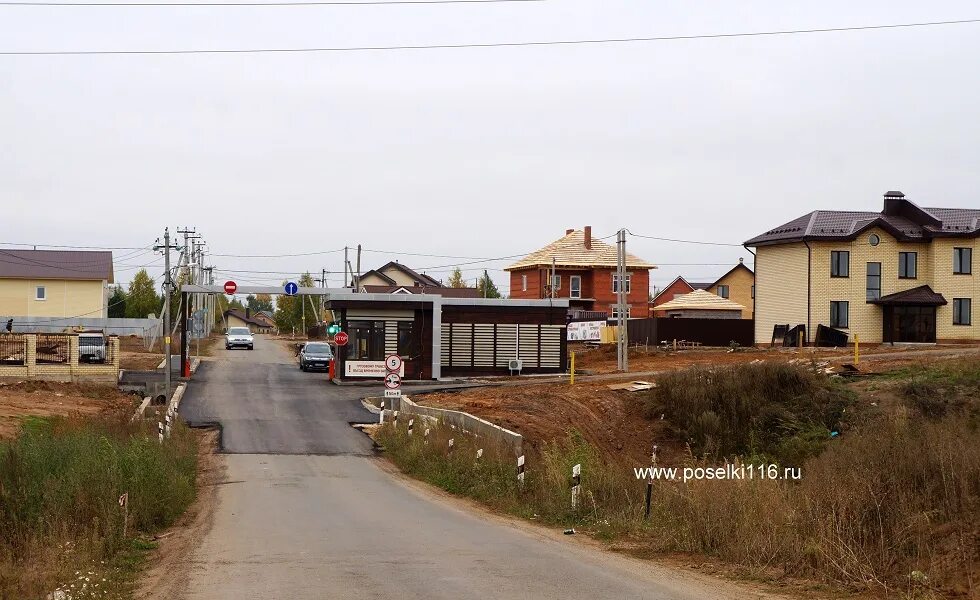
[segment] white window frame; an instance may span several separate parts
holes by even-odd
[[[618,293],[618,286],[619,278],[618,274],[614,273],[612,275],[612,293]],[[631,273],[627,272],[625,276],[626,278],[626,293],[628,296],[631,292]]]
[[[728,299],[730,295],[730,286],[722,284],[723,285],[718,285],[718,296],[723,298]],[[723,289],[725,293],[722,294]]]
[[[614,320],[619,321],[618,312],[618,304],[611,304],[610,307],[610,317]],[[625,318],[627,319],[631,318],[631,305],[627,304],[626,307],[626,314]]]
[[[35,301],[46,301],[47,298],[46,293],[46,286],[40,285],[35,285]]]
[[[581,276],[575,275],[569,276],[569,284],[570,298],[574,298],[577,299],[582,297],[581,292]],[[577,280],[577,286],[575,285]]]
[[[528,287],[528,278],[527,274],[522,274],[521,277],[521,281],[522,291],[527,291]]]
[[[556,273],[551,279],[552,289],[556,291],[561,289],[561,275]]]

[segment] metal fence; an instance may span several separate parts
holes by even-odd
[[[36,359],[36,364],[61,364],[69,362],[70,354],[70,336],[66,335],[52,334],[37,334]]]
[[[750,319],[667,318],[631,319],[627,321],[629,342],[654,345],[664,341],[681,340],[700,343],[705,346],[727,346],[733,342],[743,346],[750,346],[754,344],[754,321]]]
[[[21,335],[4,334],[6,335],[0,335],[0,365],[9,366],[22,366],[26,364],[26,338]]]

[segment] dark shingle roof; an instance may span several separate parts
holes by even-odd
[[[871,303],[881,305],[928,305],[933,306],[946,305],[947,301],[942,295],[933,291],[929,285],[923,285],[911,289],[902,291],[887,295],[871,301]]]
[[[104,280],[113,283],[112,251],[80,251],[0,249],[0,278],[90,280]]]
[[[853,239],[867,228],[877,225],[889,232],[897,238],[908,241],[922,241],[937,237],[975,237],[980,235],[980,209],[932,208],[922,208],[903,198],[887,198],[883,212],[851,211],[814,211],[768,231],[745,242],[745,246],[759,246],[813,240]]]

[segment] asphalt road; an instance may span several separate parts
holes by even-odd
[[[190,421],[218,421],[222,424],[227,480],[219,489],[214,523],[187,561],[185,599],[409,599],[514,598],[702,600],[716,598],[754,598],[757,594],[697,576],[622,557],[578,543],[559,534],[508,522],[409,483],[383,469],[367,437],[349,426],[349,422],[374,421],[375,416],[361,408],[358,399],[372,391],[362,387],[338,387],[326,383],[324,374],[300,373],[288,351],[272,341],[258,338],[254,351],[219,351],[217,359],[202,366],[184,398],[180,411]]]

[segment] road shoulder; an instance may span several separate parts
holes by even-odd
[[[219,433],[217,429],[207,429],[200,432],[198,463],[197,496],[193,503],[175,525],[156,536],[157,549],[149,556],[147,568],[142,574],[134,597],[149,600],[171,600],[182,597],[186,593],[191,557],[194,550],[211,530],[218,505],[218,488],[225,483],[226,467],[223,455],[218,452]]]

